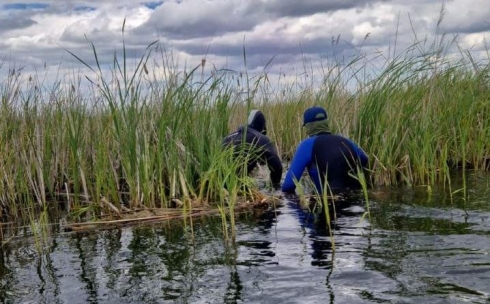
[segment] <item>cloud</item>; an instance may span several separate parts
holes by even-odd
[[[285,17],[283,16],[293,17],[310,16],[315,14],[347,9],[354,8],[361,8],[366,5],[382,1],[370,0],[334,0],[330,1],[320,0],[303,1],[289,0],[282,0],[280,1],[255,1],[249,6],[250,10],[254,10],[258,7],[263,7],[266,12],[276,17]]]
[[[247,31],[229,32],[213,37],[200,37],[189,39],[181,39],[173,41],[173,45],[179,49],[194,55],[202,54],[204,50],[208,53],[224,56],[238,55],[243,54],[243,47],[248,55],[261,54],[266,57],[284,54],[314,54],[327,55],[334,51],[339,52],[361,45],[380,45],[385,42],[387,37],[394,33],[395,15],[387,9],[379,9],[376,13],[363,12],[358,9],[351,9],[328,13],[318,13],[307,18],[284,17],[264,22]],[[384,16],[379,16],[382,11]]]
[[[445,2],[426,0],[303,0],[175,0],[153,1],[115,0],[66,0],[24,1],[4,0],[0,6],[0,52],[5,55],[0,61],[20,62],[28,67],[43,64],[76,66],[76,61],[66,50],[71,51],[87,62],[93,63],[94,58],[90,42],[95,46],[100,60],[107,66],[111,63],[115,52],[121,53],[123,37],[122,26],[125,21],[124,39],[127,49],[127,57],[136,62],[150,43],[158,39],[161,47],[171,51],[183,66],[196,66],[204,56],[211,65],[239,70],[244,68],[244,48],[247,59],[247,68],[259,71],[274,57],[268,69],[277,73],[289,71],[293,73],[304,66],[304,60],[308,60],[311,66],[319,68],[332,58],[344,58],[370,53],[381,58],[390,58],[416,44],[420,46],[416,51],[421,52],[427,51],[445,35],[446,42],[455,38],[460,47],[471,49],[480,60],[485,60],[485,48],[490,36],[490,6],[486,5],[487,0],[454,0]],[[457,55],[459,51],[455,48],[447,51]]]
[[[29,17],[16,14],[16,16],[0,16],[0,24],[3,24],[0,28],[0,33],[12,30],[19,29],[24,29],[36,24],[36,21],[35,21]]]
[[[217,36],[232,32],[250,31],[260,24],[285,17],[297,17],[310,16],[354,8],[361,9],[367,5],[379,2],[374,0],[335,0],[331,1],[317,0],[302,1],[288,0],[275,1],[253,0],[223,0],[213,1],[189,0],[187,1],[166,1],[155,10],[148,22],[142,25],[138,32],[142,34],[146,32],[156,32],[164,36],[177,39],[182,39]]]
[[[444,12],[443,21],[441,30],[445,32],[460,34],[482,33],[490,30],[490,7],[488,1],[482,0],[475,0],[471,2],[471,5],[468,5],[468,1],[456,0],[445,5]]]
[[[213,36],[231,32],[250,30],[264,18],[261,16],[262,12],[257,11],[246,14],[248,10],[247,2],[238,0],[222,1],[212,1],[191,0],[182,2],[172,1],[165,2],[160,6],[156,8],[150,19],[136,31],[141,34],[151,32],[155,32],[167,37],[181,39]]]
[[[109,30],[111,26],[112,19],[105,13],[97,13],[90,17],[86,15],[84,18],[80,18],[65,27],[59,38],[60,43],[78,43],[80,44],[87,43],[88,38],[92,41],[104,41],[104,44],[113,44],[118,40],[120,40],[121,36],[113,30]]]

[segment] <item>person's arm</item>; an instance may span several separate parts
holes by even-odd
[[[234,144],[234,143],[239,136],[243,136],[240,131],[239,129],[225,136],[222,141],[222,147],[226,147],[231,145]]]
[[[302,142],[298,147],[293,158],[290,168],[286,174],[285,179],[282,186],[282,191],[286,193],[295,193],[295,187],[296,189],[295,181],[299,181],[306,167],[311,163],[313,146],[315,138],[311,137]]]
[[[270,172],[270,178],[272,185],[274,189],[280,189],[280,183],[282,176],[283,168],[281,159],[278,154],[276,148],[269,138],[265,136],[261,136],[259,139],[259,144],[263,150],[261,154],[260,162],[267,164],[268,168]]]
[[[273,189],[280,189],[280,183],[281,181],[283,168],[281,159],[280,158],[277,153],[278,152],[272,152],[267,158],[267,163],[270,173],[270,177]]]
[[[366,153],[354,142],[350,139],[347,139],[354,150],[358,159],[359,159],[360,163],[363,168],[367,167],[368,163],[368,157]]]

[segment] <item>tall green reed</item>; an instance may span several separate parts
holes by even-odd
[[[200,181],[201,183],[199,187],[200,191],[199,196],[200,200],[209,203],[217,202],[222,220],[224,234],[226,238],[230,237],[233,241],[236,235],[235,226],[235,209],[241,197],[242,200],[253,199],[253,194],[252,190],[257,187],[252,178],[243,174],[247,169],[247,165],[254,153],[242,153],[238,152],[240,147],[232,148],[228,147],[215,154],[211,165],[202,177]],[[240,148],[250,150],[249,146]],[[227,232],[229,228],[231,235]]]
[[[100,62],[96,44],[90,43],[95,63],[70,52],[89,70],[67,79],[58,80],[50,88],[35,75],[22,78],[21,69],[12,68],[5,80],[0,83],[1,104],[0,137],[0,199],[4,212],[11,218],[23,217],[26,209],[34,206],[40,210],[55,200],[64,199],[68,208],[91,212],[92,217],[108,214],[110,210],[104,202],[108,201],[119,209],[169,207],[174,198],[223,202],[222,188],[205,186],[219,159],[227,164],[222,155],[221,140],[231,129],[242,123],[251,108],[260,108],[266,114],[269,134],[286,162],[291,158],[297,145],[306,135],[301,125],[303,111],[312,104],[327,107],[331,130],[354,139],[369,153],[372,166],[371,183],[388,185],[402,183],[410,185],[430,185],[441,181],[450,186],[450,171],[455,168],[488,170],[489,124],[489,64],[476,63],[464,50],[459,61],[448,60],[439,49],[426,51],[417,43],[398,56],[390,57],[375,76],[367,76],[371,66],[364,55],[356,55],[349,62],[342,59],[325,66],[319,87],[315,87],[299,74],[293,84],[272,84],[266,72],[258,75],[248,74],[245,48],[243,53],[245,73],[240,74],[214,68],[204,61],[199,66],[181,68],[174,57],[157,43],[150,43],[133,66],[126,50],[123,24],[122,31],[123,39],[122,50],[115,51],[110,67]],[[236,178],[227,191],[232,200],[242,193],[238,185],[247,182]],[[444,47],[441,42],[432,47]]]

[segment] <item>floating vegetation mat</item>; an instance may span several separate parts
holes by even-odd
[[[193,218],[208,216],[221,216],[224,208],[226,214],[235,214],[257,210],[262,210],[274,207],[280,202],[280,197],[271,196],[267,196],[259,192],[254,192],[253,199],[240,198],[235,204],[204,204],[198,201],[185,203],[175,199],[176,207],[152,208],[148,208],[144,207],[121,211],[114,206],[109,207],[110,212],[94,221],[90,221],[77,223],[65,223],[62,228],[65,231],[84,231],[91,230],[108,229],[126,226],[162,222],[171,220]],[[230,208],[234,209],[230,212]]]

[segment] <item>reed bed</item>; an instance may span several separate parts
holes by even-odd
[[[263,105],[267,116],[272,120],[274,136],[286,163],[292,156],[297,143],[306,136],[302,127],[302,114],[307,107],[319,105],[328,109],[331,132],[344,135],[356,141],[370,155],[370,172],[369,177],[371,185],[394,185],[398,184],[419,185],[433,185],[438,182],[450,185],[450,171],[460,168],[463,175],[467,169],[478,170],[488,170],[490,166],[490,130],[488,122],[490,111],[490,66],[487,62],[476,66],[471,57],[463,57],[458,61],[449,60],[443,57],[434,59],[432,53],[413,57],[402,57],[391,60],[375,79],[368,79],[359,83],[355,91],[349,92],[345,84],[328,78],[335,84],[322,86],[314,91],[306,90],[294,99],[270,103]],[[347,76],[338,75],[339,79],[354,77],[360,72],[356,70]]]
[[[46,84],[35,75],[23,76],[21,70],[12,68],[0,84],[1,103],[0,108],[0,211],[4,222],[30,218],[34,221],[47,221],[46,216],[34,218],[34,214],[43,214],[52,206],[60,206],[70,212],[73,222],[90,221],[111,215],[115,221],[124,211],[178,208],[185,218],[204,206],[215,206],[222,216],[224,227],[234,227],[234,209],[242,198],[261,202],[263,197],[254,196],[258,188],[254,179],[236,175],[237,169],[247,161],[234,159],[230,151],[221,149],[221,140],[229,132],[246,121],[247,112],[253,108],[262,109],[268,120],[268,134],[275,142],[286,164],[292,156],[297,145],[305,136],[301,121],[303,110],[312,105],[322,105],[328,110],[331,130],[354,139],[370,156],[369,183],[377,185],[450,183],[449,171],[455,168],[488,170],[490,154],[490,70],[488,63],[476,63],[464,51],[458,61],[436,56],[431,51],[414,56],[411,48],[402,56],[389,59],[374,77],[363,76],[370,67],[357,56],[348,62],[339,61],[326,69],[318,86],[272,85],[267,81],[267,74],[255,75],[212,69],[211,73],[204,73],[205,61],[199,66],[182,70],[155,44],[150,44],[138,62],[130,68],[123,47],[122,54],[116,54],[108,72],[97,60],[96,46],[92,45],[95,63],[91,64],[73,54],[90,72],[86,74],[73,75],[68,83],[65,78],[53,84]]]

